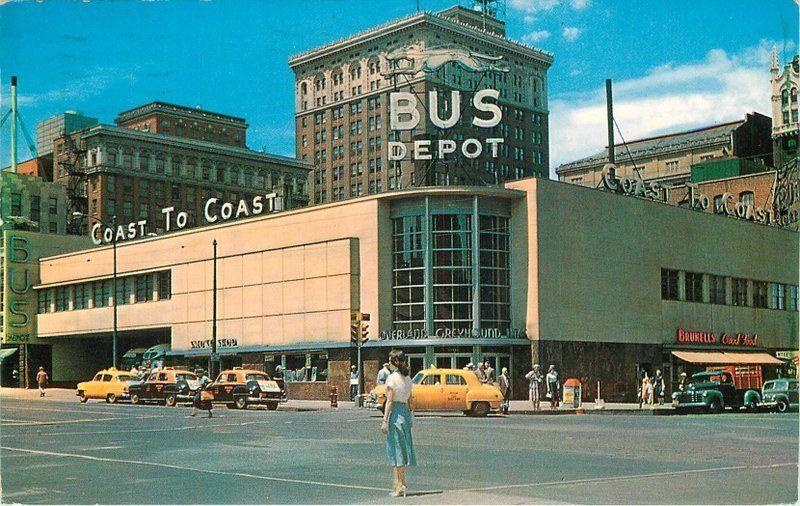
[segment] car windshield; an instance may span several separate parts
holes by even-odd
[[[245,376],[246,380],[251,381],[251,380],[260,381],[268,381],[269,377],[264,374],[246,374]]]
[[[419,384],[423,377],[424,377],[424,373],[422,372],[418,372],[415,376],[412,381],[415,384]]]
[[[197,379],[196,375],[189,373],[176,373],[176,379],[179,380],[197,380]]]

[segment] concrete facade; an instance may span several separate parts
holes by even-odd
[[[223,365],[245,364],[269,370],[278,364],[299,372],[301,381],[293,381],[289,391],[310,398],[322,398],[332,384],[346,390],[348,366],[355,361],[355,349],[350,344],[350,312],[370,313],[369,341],[363,350],[367,387],[391,347],[401,347],[415,359],[411,369],[430,366],[461,366],[468,361],[489,360],[512,369],[517,397],[525,396],[524,374],[532,362],[557,364],[563,376],[585,379],[588,393],[601,380],[605,398],[631,399],[635,392],[635,366],[662,368],[676,375],[680,366],[669,355],[676,342],[677,329],[758,336],[756,349],[771,352],[797,348],[797,316],[798,240],[795,232],[548,180],[526,179],[499,188],[445,187],[400,191],[205,227],[118,245],[118,264],[121,277],[170,272],[171,292],[158,295],[146,276],[135,279],[155,295],[142,300],[134,286],[119,310],[121,335],[162,331],[172,344],[171,358],[182,363],[202,363],[208,355],[212,316],[212,241],[218,241],[218,336]],[[442,300],[438,261],[453,256],[436,249],[442,238],[436,227],[454,213],[463,213],[459,223],[470,223],[469,212],[482,226],[446,237],[480,237],[464,268],[478,274],[466,303],[474,309],[461,321],[456,303]],[[111,268],[111,247],[92,249],[41,260],[40,293],[108,279]],[[38,315],[39,338],[57,343],[79,336],[109,340],[110,307],[94,308],[90,302],[84,310],[46,311]],[[397,276],[405,270],[403,229],[416,216],[430,216],[422,241],[434,240],[423,260],[429,281],[421,287],[419,324],[401,307],[407,301]],[[508,219],[508,294],[492,304],[484,269],[499,256],[484,253],[490,234],[504,233],[485,227],[492,216]],[[680,286],[672,296],[661,291],[666,271]],[[743,303],[734,300],[734,284],[743,279],[748,292]],[[509,300],[509,320],[490,311]],[[696,278],[703,291],[690,296],[687,282]],[[711,292],[715,282],[724,283],[722,291]],[[753,351],[731,345],[716,348]],[[111,357],[97,357],[103,366]]]

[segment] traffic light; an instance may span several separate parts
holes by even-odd
[[[365,323],[361,323],[361,328],[360,337],[361,339],[360,344],[362,345],[369,340],[368,335],[368,329],[369,325]]]
[[[354,312],[351,315],[351,342],[357,346],[363,345],[368,339],[368,324],[364,323],[370,320],[370,314]]]

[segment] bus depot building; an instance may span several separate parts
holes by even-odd
[[[377,372],[393,347],[407,352],[413,371],[430,366],[459,367],[488,360],[497,371],[506,366],[513,379],[514,398],[527,398],[525,375],[533,364],[556,365],[562,379],[574,377],[582,381],[587,399],[596,395],[597,382],[606,401],[634,401],[639,372],[661,369],[671,386],[681,374],[717,364],[762,365],[766,376],[780,374],[777,355],[798,350],[798,234],[788,230],[549,180],[531,178],[508,183],[503,187],[430,187],[396,191],[278,213],[216,223],[209,226],[117,243],[118,293],[111,294],[112,246],[104,246],[40,259],[37,328],[39,342],[70,350],[69,379],[53,368],[54,380],[78,382],[111,363],[112,297],[118,297],[118,355],[133,347],[170,343],[167,364],[206,367],[210,351],[213,315],[213,241],[217,242],[217,343],[222,367],[241,366],[273,371],[278,364],[285,368],[291,398],[324,399],[333,385],[346,393],[351,365],[356,365],[357,350],[351,343],[352,314],[369,313],[368,341],[362,349],[366,388],[373,386]]]

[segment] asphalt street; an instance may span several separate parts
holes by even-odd
[[[719,415],[649,416],[603,414],[469,418],[459,415],[419,415],[415,421],[415,440],[419,465],[408,473],[409,497],[389,498],[390,474],[377,412],[352,409],[314,411],[214,410],[215,418],[187,418],[190,409],[74,401],[2,398],[0,404],[2,499],[5,503],[466,503],[796,503],[798,496],[798,414],[732,413]]]

